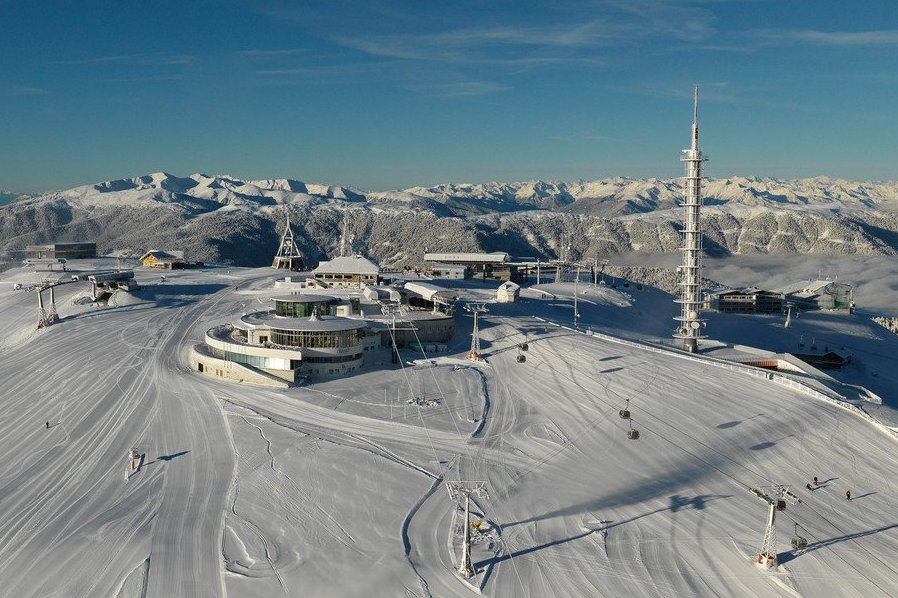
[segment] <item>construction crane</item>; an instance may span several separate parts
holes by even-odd
[[[800,498],[791,492],[787,486],[777,485],[772,487],[754,488],[749,488],[750,492],[768,504],[768,518],[761,550],[757,557],[757,564],[767,569],[776,567],[778,563],[776,549],[776,512],[786,510],[787,501],[793,505],[801,502]]]

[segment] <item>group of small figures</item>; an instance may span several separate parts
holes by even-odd
[[[805,484],[808,490],[816,490],[820,486],[820,482],[818,477],[814,475],[812,483]],[[849,488],[845,493],[846,499],[850,501],[851,499],[851,491]]]

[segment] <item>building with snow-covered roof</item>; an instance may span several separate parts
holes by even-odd
[[[782,313],[784,306],[784,293],[753,288],[739,289],[721,289],[705,294],[703,308],[721,313],[758,314],[771,314]]]
[[[472,272],[469,267],[463,264],[444,264],[436,262],[432,262],[424,264],[424,271],[429,277],[456,280],[461,280],[470,276]]]
[[[89,259],[97,257],[97,250],[95,242],[55,242],[55,243],[36,245],[28,245],[25,249],[26,258],[33,259]]]
[[[345,375],[361,367],[364,353],[379,345],[379,337],[368,330],[368,323],[363,320],[333,316],[283,317],[271,312],[259,312],[245,315],[232,324],[213,327],[207,331],[203,345],[190,360],[198,372],[222,376],[223,368],[204,362],[201,356],[206,355],[220,362],[240,364],[232,371],[243,379],[255,382],[273,377],[292,383],[305,376],[330,377]],[[247,371],[255,374],[255,378],[245,375]]]
[[[786,301],[794,304],[801,309],[810,310],[853,311],[854,305],[852,294],[852,286],[847,283],[830,280],[818,280],[814,281],[804,281],[781,290],[786,295]]]
[[[520,292],[520,286],[515,283],[507,281],[498,287],[497,292],[497,301],[500,303],[512,303],[518,301]]]
[[[160,269],[184,269],[186,265],[183,251],[164,251],[155,249],[147,252],[139,258],[142,266]]]
[[[519,280],[519,274],[517,266],[511,263],[511,259],[508,253],[504,252],[458,252],[438,253],[425,251],[424,258],[425,263],[461,266],[467,267],[472,275],[481,277],[485,280],[489,278],[501,280]]]
[[[445,351],[447,343],[454,333],[454,316],[449,306],[440,312],[438,301],[448,301],[443,288],[417,289],[419,293],[430,293],[433,309],[423,309],[408,300],[414,293],[401,288],[368,286],[362,292],[356,291],[348,297],[336,297],[324,294],[298,293],[273,297],[274,309],[245,314],[232,323],[208,329],[204,342],[195,346],[189,362],[197,372],[234,380],[277,385],[294,383],[305,377],[318,378],[346,376],[360,369],[371,351],[414,346],[429,351]]]
[[[423,282],[413,281],[406,281],[402,288],[406,295],[408,304],[414,307],[418,307],[437,310],[441,306],[448,308],[452,303],[458,299],[458,293],[459,292]]]
[[[424,260],[428,262],[459,264],[500,264],[509,262],[510,258],[509,254],[505,252],[454,252],[445,253],[425,252],[424,256]]]
[[[324,288],[332,287],[353,288],[361,288],[365,286],[378,284],[380,276],[380,267],[372,261],[359,255],[353,256],[341,256],[328,261],[322,261],[313,272],[314,277],[307,284]]]

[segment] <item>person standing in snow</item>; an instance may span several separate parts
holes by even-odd
[[[849,490],[846,491],[846,496],[847,500],[851,501],[851,491]]]
[[[50,425],[49,427],[49,421],[46,421],[45,424],[47,429],[49,429]]]
[[[815,486],[819,485],[818,477],[814,475],[813,482]]]

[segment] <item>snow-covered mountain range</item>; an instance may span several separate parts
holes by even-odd
[[[18,199],[23,199],[28,197],[27,195],[20,193],[16,193],[11,191],[5,190],[0,189],[0,206],[5,205],[14,201]]]
[[[679,245],[678,224],[683,215],[677,205],[684,192],[678,180],[616,178],[572,183],[541,181],[510,183],[452,184],[383,192],[365,192],[346,187],[304,183],[292,179],[246,180],[224,175],[179,177],[162,172],[21,198],[0,209],[0,248],[10,253],[28,244],[56,240],[97,239],[101,253],[123,249],[134,253],[150,248],[186,249],[192,258],[254,266],[269,262],[288,211],[301,249],[313,260],[335,252],[344,215],[349,213],[355,248],[389,265],[419,261],[424,250],[504,250],[519,256],[557,257],[565,236],[570,235],[573,256],[611,255],[628,251],[675,252]],[[705,181],[703,220],[706,252],[713,254],[790,253],[894,255],[898,252],[898,182],[855,182],[823,177],[797,180],[784,180],[735,177]]]

